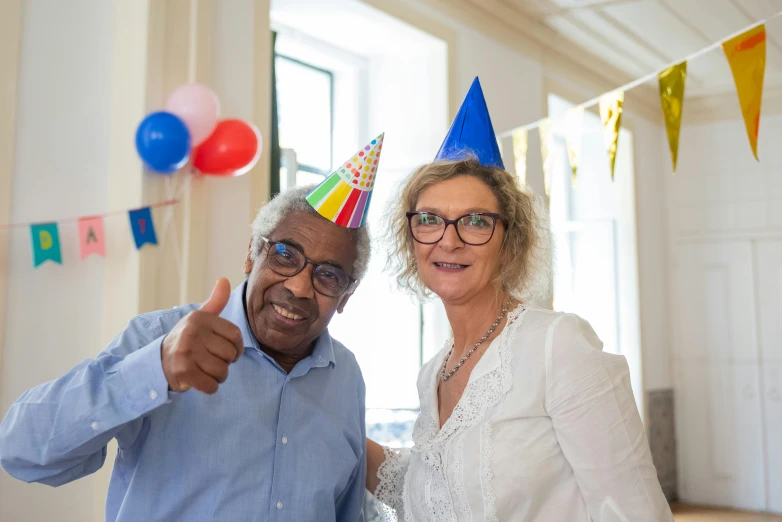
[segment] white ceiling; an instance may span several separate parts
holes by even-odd
[[[541,35],[553,31],[552,41],[544,42],[564,53],[576,46],[596,59],[583,65],[597,71],[607,63],[624,77],[617,78],[617,85],[653,72],[700,49],[725,38],[753,23],[782,11],[782,1],[776,0],[468,0],[476,7],[496,18],[518,17],[518,23],[541,25]],[[688,63],[687,96],[692,97],[726,93],[734,89],[730,69],[720,47],[719,48]],[[782,15],[767,24],[768,42],[767,49],[766,88],[782,88]]]

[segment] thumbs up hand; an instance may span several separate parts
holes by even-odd
[[[213,394],[228,377],[229,365],[239,359],[244,350],[244,343],[238,326],[218,316],[228,303],[231,290],[229,281],[223,277],[217,281],[210,297],[200,308],[189,313],[179,321],[163,341],[161,352],[163,370],[171,390],[179,392],[194,388],[204,393]]]

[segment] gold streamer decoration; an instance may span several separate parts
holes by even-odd
[[[614,174],[618,140],[621,123],[621,118],[623,110],[624,91],[616,91],[602,95],[599,102],[599,110],[604,132],[604,141],[609,158],[612,181],[614,178]]]
[[[744,120],[747,133],[754,157],[758,159],[757,148],[766,58],[766,35],[765,24],[761,24],[732,39],[723,42],[722,46],[731,68]]]
[[[551,190],[551,182],[552,160],[550,153],[552,149],[552,140],[553,136],[552,131],[552,122],[548,117],[539,122],[538,128],[541,148],[541,155],[544,177],[544,187],[547,196],[550,196]]]
[[[516,130],[512,135],[512,141],[515,172],[521,185],[526,185],[527,156],[528,142],[528,131],[525,129]]]
[[[565,118],[565,133],[566,145],[570,164],[572,171],[572,179],[573,185],[575,188],[578,168],[580,164],[584,122],[584,106],[577,106],[567,111]]]
[[[661,72],[658,77],[661,106],[663,112],[667,137],[672,159],[674,174],[676,170],[681,123],[687,70],[687,62],[685,61],[671,67]]]

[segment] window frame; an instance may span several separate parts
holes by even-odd
[[[334,132],[335,119],[334,116],[334,72],[286,55],[282,53],[274,52],[274,59],[281,59],[318,72],[323,73],[328,77],[329,91],[329,164],[329,170],[323,170],[311,165],[299,163],[297,161],[297,171],[302,171],[323,176],[324,178],[330,175],[333,164]],[[279,96],[277,102],[278,106],[277,109],[279,114]]]

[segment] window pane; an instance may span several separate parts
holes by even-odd
[[[281,148],[290,148],[296,151],[298,163],[316,168],[325,172],[331,169],[331,130],[332,126],[331,103],[332,76],[327,72],[278,56],[276,60],[277,89],[280,144]]]
[[[321,175],[309,172],[303,171],[298,171],[296,175],[296,185],[299,186],[321,183],[325,178]]]

